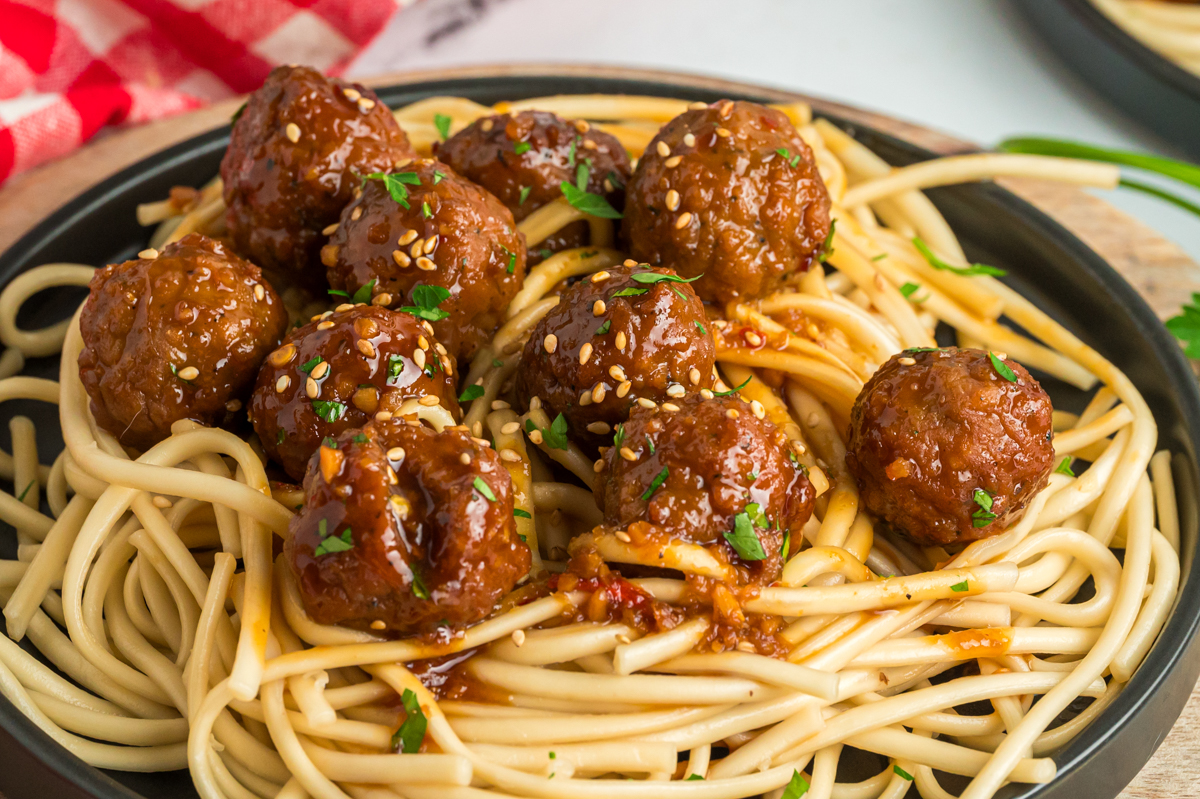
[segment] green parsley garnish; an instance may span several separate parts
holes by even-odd
[[[836,226],[836,218],[830,222],[830,227],[817,259],[819,263],[825,263],[834,252],[833,243]]]
[[[913,347],[911,348],[907,348],[902,352],[909,353],[915,353],[936,352],[941,350],[941,348],[933,347]]]
[[[768,527],[765,516],[757,503],[749,503],[744,511],[736,515],[734,520],[735,524],[733,532],[724,532],[724,537],[744,560],[753,561],[760,561],[766,559],[766,553],[754,529],[756,524],[762,527]]]
[[[567,155],[567,166],[573,169],[576,165],[576,158],[577,146],[582,137],[576,136],[569,144]]]
[[[1072,477],[1076,476],[1072,469],[1073,456],[1067,455],[1062,460],[1055,469],[1053,473],[1063,474]]]
[[[327,448],[332,449],[337,449],[337,443],[335,439],[330,436],[326,436],[322,441],[322,445]]]
[[[360,444],[367,442],[367,435],[360,433],[353,436],[353,442]]]
[[[457,399],[461,402],[466,402],[475,400],[483,396],[485,392],[483,386],[476,384],[466,387]]]
[[[647,489],[641,496],[641,501],[648,501],[657,489],[662,486],[669,474],[669,467],[663,467],[663,469],[656,475]]]
[[[553,251],[547,248],[542,248],[536,251],[543,260],[548,258],[553,255]]]
[[[521,155],[532,149],[531,143],[526,141],[519,141],[514,144],[514,152],[519,155]]]
[[[276,441],[276,445],[281,445],[286,438],[286,434],[285,430],[281,429],[277,432]]]
[[[515,270],[516,260],[516,253],[510,251],[502,245],[500,245],[501,250],[508,256],[508,264],[506,270],[508,274],[513,274]]]
[[[177,367],[173,364],[169,364],[169,369],[174,376],[180,381],[190,385],[192,381],[179,376],[179,371]]]
[[[801,162],[801,157],[799,154],[792,156],[787,148],[778,148],[775,152],[785,159],[791,167],[795,168]]]
[[[231,125],[236,125],[236,124],[242,116],[248,105],[248,101],[246,101],[234,112],[230,119]]]
[[[316,400],[312,400],[312,406],[316,414],[327,423],[332,423],[338,421],[345,412],[346,406],[342,403],[336,401]]]
[[[553,760],[556,759],[556,754],[554,751],[550,751],[548,754],[549,759]]]
[[[560,187],[569,204],[587,214],[601,218],[614,219],[623,219],[623,214],[612,207],[608,200],[601,196],[580,189],[576,186],[567,181],[562,181]]]
[[[491,365],[495,368],[499,368],[504,366],[504,361],[498,358],[494,358]]]
[[[898,765],[894,765],[893,770],[897,775],[908,781],[913,781],[913,776],[904,770]]]
[[[714,396],[729,396],[735,394],[745,387],[751,381],[752,377],[748,377],[741,385],[727,391],[721,392],[713,392]]]
[[[421,208],[423,217],[426,219],[432,218],[433,214],[428,202],[423,202]]]
[[[693,322],[701,335],[707,335],[706,327],[698,321]]]
[[[599,328],[595,331],[594,336],[599,336],[604,335],[608,333],[611,327],[611,320],[605,320]]]
[[[623,424],[618,424],[616,427],[613,438],[613,444],[615,448],[620,448],[625,438],[625,430]]]
[[[630,287],[626,287],[614,293],[611,297],[612,298],[631,296],[638,296],[647,293],[649,289]]]
[[[687,279],[675,275],[653,272],[641,272],[630,275],[630,278],[637,283],[654,285],[661,282],[682,283],[690,283],[699,279],[703,274]]]
[[[566,419],[560,412],[552,422],[550,428],[542,430],[543,436],[543,440],[547,447],[554,449],[567,450],[569,441],[567,437],[568,425]]]
[[[701,774],[693,773],[687,777],[685,781],[694,781],[699,780],[703,781],[705,779]]]
[[[450,127],[452,123],[451,117],[440,113],[434,115],[434,123],[442,140],[448,139],[450,135]]]
[[[810,785],[798,770],[794,770],[793,775],[780,799],[800,799],[809,789]]]
[[[447,175],[441,171],[435,170],[434,175],[434,185],[439,184]]]
[[[1009,382],[1017,382],[1017,378],[1015,372],[1000,358],[993,352],[988,353],[990,362],[997,373],[1004,379]]]
[[[962,582],[955,584],[950,587],[953,592],[965,592],[969,590],[969,580],[963,580]]]
[[[906,298],[910,297],[920,288],[919,284],[911,282],[906,282],[899,288],[899,292]]]
[[[522,518],[533,519],[532,515],[529,512],[519,508],[514,508],[513,515],[518,518]]]
[[[30,481],[30,482],[21,493],[18,497],[18,501],[24,501],[26,497],[29,493],[33,486],[37,483],[37,479]]]
[[[1184,349],[1185,355],[1190,358],[1200,358],[1200,293],[1193,293],[1191,303],[1182,306],[1180,315],[1173,317],[1165,322],[1165,326],[1172,335],[1185,345]]]
[[[442,286],[430,285],[418,285],[413,288],[410,294],[410,300],[416,305],[403,307],[398,310],[432,322],[439,321],[449,316],[448,312],[438,308],[441,302],[449,298],[451,292]]]
[[[625,182],[618,174],[613,171],[609,171],[606,176],[607,179],[615,189],[625,189]]]
[[[393,736],[391,741],[393,749],[401,753],[414,753],[418,752],[423,742],[427,729],[428,721],[420,706],[415,693],[409,689],[405,689],[402,695],[402,702],[406,715],[406,719]]]
[[[1007,274],[1005,270],[984,264],[976,263],[966,267],[958,267],[948,263],[938,257],[920,237],[914,237],[912,243],[929,264],[937,270],[948,271],[961,276],[968,277],[986,275],[999,277]]]
[[[528,198],[531,191],[531,186],[523,186],[520,188],[519,199],[519,205],[523,205]]]
[[[576,168],[576,187],[581,191],[586,191],[588,183],[590,168],[590,158],[585,162],[579,163]]]
[[[473,485],[476,490],[490,502],[497,502],[496,497],[492,490],[484,480],[480,476],[476,476],[473,482]]]
[[[420,185],[420,179],[416,172],[390,173],[375,172],[364,177],[363,180],[382,180],[387,190],[394,201],[406,209],[410,208],[408,201],[408,191],[405,185]]]
[[[305,373],[310,373],[323,359],[319,356],[315,356],[315,357],[299,366],[299,370]]]
[[[655,454],[656,448],[653,441],[649,435],[645,435],[645,440],[647,444],[649,451],[651,455]]]
[[[882,260],[887,257],[887,253],[881,253],[869,259],[873,262],[877,262]]]
[[[405,358],[399,355],[391,355],[389,358],[387,372],[388,379],[393,379],[400,376],[404,369]]]
[[[976,529],[988,526],[996,518],[996,514],[991,512],[994,500],[993,495],[981,488],[976,488],[973,493],[973,500],[979,507],[972,515],[973,525]]]
[[[418,598],[424,600],[428,600],[431,596],[420,575],[414,568],[411,573],[412,577],[412,585],[411,589],[413,594]]]
[[[364,304],[370,302],[377,280],[373,279],[357,290],[350,299],[357,304]]]
[[[790,530],[784,532],[785,533],[780,550],[781,557],[786,561],[788,559],[790,550]]]
[[[346,551],[353,548],[352,532],[349,527],[339,535],[329,535],[326,519],[321,519],[318,524],[318,532],[321,538],[320,542],[313,552],[314,557],[319,557],[327,554]]]

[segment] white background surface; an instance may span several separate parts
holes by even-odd
[[[665,68],[761,83],[827,97],[904,118],[987,145],[1019,134],[1039,134],[1179,156],[1163,142],[1107,104],[1096,92],[1059,63],[1005,0],[604,0],[429,0],[399,13],[350,71],[355,75],[459,65],[516,62],[574,62]],[[1200,260],[1200,220],[1172,206],[1125,191],[1105,193],[1107,199],[1151,225]]]

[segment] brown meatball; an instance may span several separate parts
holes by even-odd
[[[321,253],[331,287],[351,293],[370,284],[376,303],[399,307],[414,306],[413,291],[418,286],[440,286],[451,293],[437,308],[449,315],[434,323],[434,331],[453,356],[466,361],[487,341],[504,319],[505,310],[524,282],[526,252],[522,236],[517,231],[511,213],[494,197],[433,159],[420,159],[391,174],[388,179],[366,180],[362,195],[344,209],[339,226]]]
[[[701,299],[723,303],[740,299],[761,297],[778,288],[790,274],[805,270],[821,252],[830,227],[830,200],[809,148],[784,113],[750,102],[721,101],[701,110],[689,110],[667,123],[648,146],[629,185],[623,231],[634,259],[669,265],[686,277],[703,276],[694,286]]]
[[[84,345],[78,361],[81,380],[91,399],[91,410],[98,424],[126,445],[143,450],[168,437],[173,422],[190,418],[208,426],[231,424],[241,409],[263,357],[278,343],[287,326],[287,314],[280,299],[256,266],[242,259],[224,245],[197,233],[166,246],[155,258],[140,258],[96,271],[79,321]]]
[[[626,419],[630,408],[639,398],[657,402],[677,402],[685,393],[714,386],[715,347],[702,304],[690,287],[671,270],[643,266],[610,268],[604,280],[584,279],[563,291],[560,302],[535,327],[526,345],[516,384],[518,396],[525,405],[537,395],[552,418],[562,412],[568,424],[572,440],[594,447],[610,441],[612,427]],[[591,348],[591,354],[582,359],[584,346]],[[553,336],[553,346],[547,347],[547,336]]]
[[[407,633],[429,633],[440,627],[460,627],[484,618],[530,569],[531,553],[515,531],[512,481],[496,453],[456,427],[437,433],[417,423],[396,418],[369,423],[360,430],[348,430],[314,454],[305,479],[305,507],[291,522],[285,554],[296,576],[307,613],[317,622]]]
[[[852,411],[847,464],[859,484],[865,507],[911,540],[922,545],[941,545],[973,541],[997,534],[1019,518],[1029,501],[1046,485],[1053,461],[1051,403],[1047,394],[1020,364],[1004,359],[1005,369],[998,370],[987,352],[971,349],[946,348],[938,350],[908,350],[888,360],[865,385]]]
[[[627,422],[618,428],[611,449],[606,450],[594,493],[608,525],[619,529],[643,519],[679,541],[715,546],[740,568],[743,580],[765,584],[777,578],[782,567],[781,547],[786,533],[795,548],[799,548],[801,529],[812,513],[814,491],[785,434],[769,420],[757,418],[751,406],[736,396],[706,398],[695,393],[675,403],[678,410],[634,408]],[[753,526],[753,535],[736,535],[748,522]],[[758,560],[753,555],[755,539],[761,548]],[[729,538],[749,544],[739,547]],[[621,450],[633,452],[632,461]]]
[[[251,404],[251,418],[266,453],[298,481],[304,476],[307,463],[324,438],[361,426],[380,412],[396,413],[406,400],[432,396],[457,419],[460,413],[455,391],[456,368],[428,327],[427,323],[411,315],[374,306],[346,304],[291,332],[279,348],[268,356],[258,376]]]
[[[592,127],[584,120],[568,121],[546,111],[524,111],[514,115],[502,114],[478,120],[457,133],[437,149],[438,157],[468,179],[484,187],[509,208],[518,222],[539,208],[562,196],[561,182],[577,183],[578,168],[582,163],[588,170],[587,191],[603,196],[618,210],[624,205],[624,187],[630,177],[630,160],[624,148],[614,136]],[[588,226],[582,221],[568,226],[537,246],[553,252],[585,245],[588,241]]]
[[[221,165],[228,229],[236,247],[275,276],[319,289],[325,276],[317,258],[325,239],[322,230],[336,221],[360,182],[360,176],[391,169],[398,160],[413,156],[409,142],[390,112],[367,87],[325,77],[309,67],[278,67],[271,72],[263,86],[252,94],[233,127],[231,140]]]

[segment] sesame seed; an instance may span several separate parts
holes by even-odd
[[[158,250],[154,248],[148,248],[138,253],[138,257],[142,259],[151,260],[157,259],[159,256]]]
[[[711,399],[714,397],[714,393],[710,389],[704,388],[706,389],[701,389],[700,393],[703,399]]]
[[[607,386],[603,383],[597,383],[593,388],[591,394],[592,401],[597,404],[603,402],[607,391]]]
[[[291,142],[295,143],[299,140],[301,133],[299,126],[295,123],[288,123],[285,128],[285,135]]]
[[[316,381],[309,376],[306,380],[305,387],[306,395],[311,399],[316,398],[319,394],[319,387]]]
[[[580,349],[579,354],[579,361],[580,365],[585,365],[591,357],[594,348],[590,342],[585,342]]]
[[[477,445],[488,450],[491,446],[491,444],[488,440],[476,437],[472,437],[472,441]]]
[[[603,458],[600,458],[595,461],[593,465],[593,469],[595,473],[599,473],[603,471],[605,466]]]
[[[376,103],[375,101],[369,98],[361,98],[357,103],[360,110],[364,113],[368,112],[375,107]]]
[[[398,484],[398,478],[397,474],[393,468],[389,465],[387,469],[388,480],[389,484],[394,485]]]
[[[679,209],[680,203],[680,196],[677,190],[673,189],[670,189],[665,196],[665,204],[668,210],[673,212]]]
[[[598,299],[593,304],[592,311],[594,316],[598,317],[602,315],[606,312],[606,304],[604,300]]]
[[[625,381],[626,377],[625,373],[621,366],[613,364],[608,371],[609,375],[618,381]]]
[[[545,338],[542,341],[542,347],[544,347],[547,352],[554,352],[558,347],[558,337],[552,333],[547,333]]]
[[[494,119],[488,118],[483,120],[480,124],[480,128],[483,132],[487,132],[491,131],[494,125]]]
[[[632,642],[628,635],[622,633],[616,636],[617,641],[622,644],[628,644]]]
[[[389,461],[398,462],[402,461],[406,455],[405,450],[401,447],[397,446],[389,449],[386,454]]]
[[[315,379],[322,379],[329,370],[329,363],[326,361],[320,361],[312,370],[310,374]]]
[[[765,409],[761,402],[757,400],[751,400],[751,409],[757,419],[765,419]]]
[[[502,410],[506,410],[512,407],[508,402],[501,400],[494,400],[491,404],[491,408],[493,411]]]
[[[723,127],[718,127],[715,132],[718,137],[724,138],[728,138],[733,134],[729,130]]]
[[[419,257],[422,253],[422,249],[424,242],[424,240],[418,237],[413,243],[408,253],[414,258]]]
[[[371,304],[377,306],[386,306],[391,304],[393,298],[391,294],[386,292],[382,292],[371,299]]]
[[[434,251],[438,243],[438,236],[435,234],[426,239],[422,248],[424,253],[428,255]]]
[[[631,390],[632,384],[630,380],[625,380],[616,388],[616,394],[618,398],[624,398],[629,392]]]
[[[194,380],[199,377],[199,370],[193,366],[189,366],[183,368],[178,371],[178,377],[186,381]]]
[[[428,350],[430,346],[428,340],[423,334],[418,337],[418,346],[423,350]]]
[[[745,340],[752,346],[757,347],[763,345],[763,339],[756,331],[749,331],[745,333]]]
[[[702,376],[700,371],[697,367],[692,367],[689,372],[689,380],[693,385],[697,385],[700,381]]]
[[[378,619],[371,622],[370,628],[374,630],[382,630],[386,629],[386,623],[383,621]]]
[[[678,412],[681,408],[673,403],[665,402],[661,405],[661,409],[668,412]]]
[[[587,425],[587,429],[590,433],[601,435],[609,433],[612,429],[608,423],[601,421],[597,421]]]
[[[727,117],[731,112],[734,106],[733,101],[727,101],[720,107],[719,112],[722,117]]]
[[[507,423],[501,427],[501,433],[505,435],[511,435],[518,432],[520,429],[520,423],[515,421]]]
[[[399,267],[404,268],[408,267],[411,263],[411,257],[398,249],[392,252],[392,257],[394,261]]]
[[[676,155],[669,158],[664,161],[664,166],[668,168],[675,168],[681,163],[682,159],[682,155]]]
[[[426,362],[426,352],[420,349],[415,349],[412,355],[412,360],[418,369],[424,369]]]
[[[688,110],[703,110],[708,108],[707,104],[701,101],[697,101],[688,105]]]
[[[345,87],[343,91],[344,96],[352,102],[357,102],[361,97],[361,93],[357,90],[351,87]]]
[[[656,150],[659,156],[664,157],[664,158],[670,156],[671,152],[670,148],[664,141],[659,141],[656,146]]]
[[[375,417],[374,417],[376,421],[386,421],[390,420],[393,416],[392,412],[383,411],[376,413]]]
[[[638,457],[629,447],[621,447],[619,451],[622,458],[631,462],[636,461]]]
[[[321,262],[326,266],[332,266],[336,265],[339,251],[338,245],[332,244],[327,244],[321,248],[320,255]]]
[[[432,326],[429,321],[423,319],[422,325],[426,331],[429,335],[433,335],[434,332]]]
[[[675,229],[682,229],[690,224],[692,217],[691,213],[686,211],[678,216],[674,225]]]
[[[667,388],[666,393],[668,397],[677,398],[683,397],[686,393],[685,387],[681,384],[673,384]]]
[[[375,355],[375,349],[370,341],[363,339],[359,339],[356,343],[357,349],[365,356],[372,359]]]
[[[512,449],[505,448],[499,451],[499,454],[502,461],[513,463],[521,462],[522,459],[519,453]],[[519,428],[519,423],[510,423],[515,425]]]
[[[360,219],[362,215],[362,206],[356,206],[352,211],[350,217],[352,221],[356,221]]]
[[[588,406],[592,404],[592,399],[590,390],[585,390],[580,396],[578,401],[580,406]]]
[[[683,138],[683,142],[686,146],[691,147],[695,146],[695,135],[689,132],[685,134]]]
[[[902,365],[911,366],[916,364],[915,358],[907,357],[902,358],[898,359],[898,363]]]
[[[476,421],[470,430],[470,433],[475,437],[480,437],[482,434],[482,421]]]
[[[288,343],[273,352],[269,357],[270,364],[276,367],[284,366],[296,355],[296,348],[294,344]]]
[[[282,375],[277,380],[275,384],[275,389],[277,393],[281,393],[289,387],[292,379],[287,375]]]
[[[265,298],[265,291],[264,287],[260,284],[256,284],[253,291],[256,301],[263,301]]]
[[[589,139],[590,140],[584,140],[582,144],[583,149],[591,151],[597,150],[598,148],[597,144],[593,141]]]
[[[733,419],[737,419],[740,414],[736,409],[731,408],[726,410],[726,414],[727,418]]]
[[[325,227],[322,231],[322,235],[329,236],[336,232],[341,224],[336,222]]]
[[[317,330],[326,330],[334,326],[333,322],[328,320],[320,322],[317,326]]]
[[[435,406],[439,404],[439,398],[434,395],[427,395],[422,397],[418,400],[418,404],[427,407]]]
[[[525,634],[522,630],[518,629],[513,631],[511,635],[514,646],[521,647],[525,641]]]
[[[469,453],[463,452],[465,453],[460,454],[459,461],[464,465],[469,465],[472,461],[471,457]]]
[[[417,231],[410,229],[401,236],[398,240],[398,244],[401,246],[406,246],[412,243],[418,236]]]
[[[598,272],[597,272],[591,276],[590,280],[593,284],[602,282],[606,280],[610,277],[610,272],[603,270]]]
[[[349,310],[355,306],[350,303],[344,303],[339,305],[335,308],[335,312],[340,313]]]
[[[537,410],[542,408],[542,402],[539,396],[533,396],[529,401],[529,410]]]
[[[739,651],[752,654],[756,654],[757,650],[754,644],[749,641],[740,641],[736,647]]]
[[[629,267],[634,267],[638,266],[638,262],[632,259],[625,259],[622,266]]]
[[[590,129],[590,124],[585,120],[581,119],[577,119],[572,123],[577,131],[582,134],[586,134]]]
[[[436,265],[433,261],[426,257],[423,256],[416,259],[416,264],[417,268],[424,271],[432,271],[437,269]]]
[[[810,427],[814,427],[818,425],[820,421],[819,415],[815,412],[808,414],[806,420],[806,424]]]
[[[618,350],[622,350],[625,348],[627,341],[627,337],[624,331],[618,331],[615,338],[615,344]]]
[[[637,399],[638,405],[646,409],[653,409],[657,408],[657,404],[653,401],[647,398],[642,397]]]
[[[170,508],[172,504],[170,500],[163,496],[155,495],[152,501],[155,507],[162,509]]]
[[[448,355],[446,348],[440,343],[435,343],[435,350],[440,354],[444,356]]]
[[[536,445],[542,445],[544,438],[542,432],[536,429],[528,432],[528,439]]]

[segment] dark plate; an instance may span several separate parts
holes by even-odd
[[[1177,345],[1136,292],[1097,255],[1046,215],[997,186],[974,184],[929,192],[962,240],[970,258],[1008,269],[1010,283],[1123,369],[1148,400],[1160,427],[1160,444],[1174,452],[1181,515],[1183,571],[1181,595],[1161,637],[1127,688],[1086,732],[1055,756],[1061,775],[1052,785],[1006,788],[1001,797],[1106,799],[1117,795],[1157,748],[1183,707],[1200,671],[1200,645],[1193,644],[1200,617],[1200,583],[1195,578],[1200,486],[1196,452],[1200,452],[1200,391]],[[114,262],[145,247],[149,232],[135,223],[135,205],[164,197],[173,184],[199,185],[215,174],[229,135],[226,128],[187,141],[134,165],[68,203],[0,256],[0,284],[35,264],[55,261]],[[8,799],[106,797],[169,799],[194,795],[187,772],[147,775],[97,771],[70,755],[4,700],[0,699],[0,789]],[[575,76],[525,75],[442,79],[389,87],[379,93],[393,107],[436,94],[463,95],[484,103],[549,94],[594,92],[663,95],[709,101],[732,95],[767,101],[779,100],[779,94],[750,87],[715,89],[711,83],[664,76],[662,80]],[[895,165],[932,158],[931,153],[860,126],[846,125],[859,139]],[[0,407],[0,444],[6,445],[7,420],[15,412],[33,413],[44,421],[43,461],[55,448],[56,418],[43,407],[27,408]],[[71,302],[44,294],[27,314],[29,323],[43,324],[61,317],[78,302],[78,293]],[[1054,381],[1046,381],[1057,407],[1079,408],[1086,397]],[[12,557],[12,530],[0,534],[0,554]],[[58,360],[41,359],[30,370],[54,374]]]
[[[1200,78],[1139,41],[1107,17],[1088,0],[1012,0],[1051,47],[1053,52],[1117,107],[1182,150],[1193,160],[1200,161]]]

